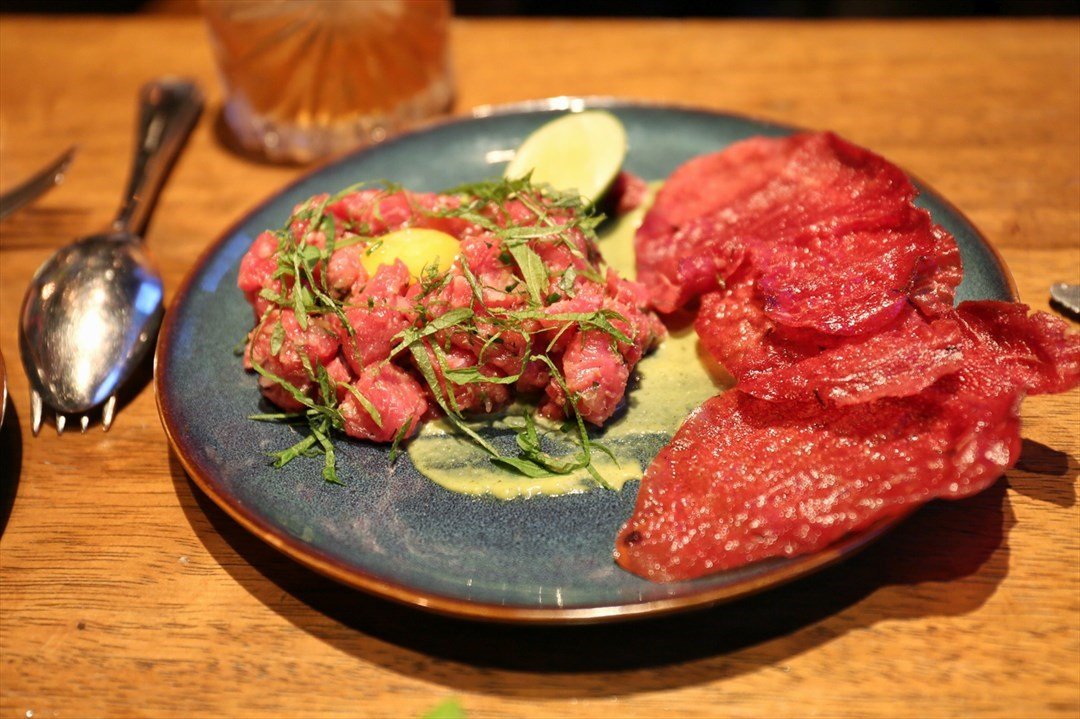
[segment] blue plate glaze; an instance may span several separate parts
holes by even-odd
[[[485,159],[516,147],[532,130],[568,107],[607,107],[623,121],[629,136],[628,170],[648,179],[663,179],[682,161],[754,134],[787,135],[796,129],[709,111],[598,100],[560,99],[489,111],[473,118],[448,121],[352,154],[310,173],[255,209],[210,247],[184,282],[167,315],[157,349],[155,380],[162,421],[181,461],[199,486],[244,526],[290,556],[347,584],[413,605],[460,616],[509,621],[556,623],[613,619],[702,606],[737,597],[808,574],[854,552],[900,520],[893,520],[810,557],[765,562],[689,582],[653,584],[619,569],[612,560],[613,537],[634,507],[636,483],[619,493],[600,491],[579,495],[503,502],[454,494],[423,478],[404,455],[390,465],[387,449],[342,438],[336,444],[344,487],[328,485],[320,477],[321,459],[299,459],[281,470],[268,466],[266,453],[290,445],[298,436],[288,427],[247,420],[261,409],[255,376],[244,371],[233,349],[253,324],[251,311],[235,284],[240,258],[260,230],[281,227],[295,204],[317,193],[332,192],[359,181],[391,180],[411,189],[432,191],[499,175],[503,166]],[[1001,260],[973,226],[946,201],[925,187],[920,202],[957,238],[966,268],[959,298],[1013,298],[1012,282]]]

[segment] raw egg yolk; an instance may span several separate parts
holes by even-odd
[[[369,275],[373,275],[379,266],[393,264],[398,258],[406,265],[412,277],[419,278],[425,269],[434,266],[439,273],[447,271],[459,253],[459,241],[451,235],[437,230],[421,228],[407,228],[386,234],[373,240],[361,258],[361,263]]]

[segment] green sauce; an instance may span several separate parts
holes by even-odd
[[[610,486],[619,489],[628,481],[639,479],[659,449],[666,445],[687,415],[704,401],[724,389],[728,380],[722,369],[700,348],[695,332],[687,321],[678,326],[669,326],[669,335],[659,348],[640,361],[631,380],[626,405],[604,428],[592,436],[611,451],[615,459],[594,450],[593,466]],[[504,500],[542,495],[554,496],[589,491],[599,486],[584,469],[577,473],[538,478],[526,477],[492,464],[484,451],[469,440],[460,437],[443,420],[428,423],[407,448],[414,466],[431,480],[451,491],[472,495],[487,495]],[[601,233],[600,248],[608,264],[625,276],[635,275],[633,237],[649,202],[611,224]],[[506,417],[487,421],[485,429],[509,434],[516,408],[512,408]],[[539,424],[541,430],[548,429],[547,438],[557,448],[557,433],[551,425]]]

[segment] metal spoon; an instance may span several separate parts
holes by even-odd
[[[143,248],[140,236],[169,169],[195,124],[203,105],[202,93],[192,82],[167,78],[149,82],[140,92],[138,133],[131,173],[120,211],[108,229],[63,248],[42,265],[32,279],[21,308],[20,345],[23,363],[31,383],[31,415],[33,435],[39,434],[44,404],[55,410],[57,433],[63,433],[67,414],[83,415],[79,421],[84,432],[89,424],[88,411],[103,403],[102,426],[107,432],[113,420],[118,390],[151,347],[163,314],[163,285],[160,275]]]

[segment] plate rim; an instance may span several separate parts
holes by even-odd
[[[153,386],[159,416],[171,450],[189,477],[203,493],[246,530],[300,564],[345,585],[405,605],[461,619],[522,624],[586,624],[658,616],[695,609],[702,609],[780,586],[809,575],[854,555],[907,518],[917,507],[889,517],[818,552],[788,559],[774,570],[727,585],[655,600],[574,607],[528,607],[464,599],[410,587],[407,582],[393,581],[333,557],[270,522],[224,490],[210,472],[188,456],[173,407],[161,388],[169,368],[167,355],[176,327],[175,319],[194,284],[195,277],[244,224],[299,185],[323,171],[398,142],[445,127],[473,122],[489,117],[598,108],[611,109],[649,109],[741,120],[793,132],[806,130],[799,126],[706,107],[603,96],[563,96],[492,105],[481,105],[466,113],[426,122],[375,145],[358,148],[330,158],[311,167],[245,211],[204,248],[184,276],[165,313],[155,347],[153,370]],[[1014,301],[1019,297],[1015,281],[997,248],[959,208],[925,182],[904,170],[923,190],[969,226],[981,245],[988,250]]]

